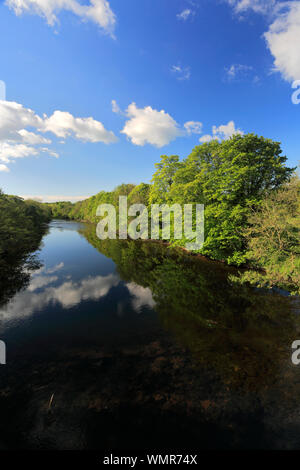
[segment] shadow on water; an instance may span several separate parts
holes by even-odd
[[[8,365],[0,369],[0,448],[88,449],[245,448],[299,448],[300,412],[298,401],[300,390],[300,369],[291,364],[291,343],[299,337],[299,300],[229,284],[228,275],[232,270],[220,264],[198,258],[154,242],[98,240],[92,224],[83,227],[62,223],[53,224],[49,237],[44,239],[45,249],[42,253],[47,260],[57,258],[55,267],[41,267],[27,284],[26,292],[7,294],[7,305],[0,310],[3,320],[3,337],[11,347]]]

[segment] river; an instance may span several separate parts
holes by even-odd
[[[288,296],[233,285],[228,276],[236,270],[156,242],[138,241],[98,240],[93,225],[53,220],[37,255],[40,264],[32,271],[24,273],[24,282],[18,278],[18,286],[3,293],[0,311],[0,339],[6,342],[7,364],[0,366],[0,449],[258,449],[300,449],[300,366],[293,365],[291,343],[300,338],[299,301]]]

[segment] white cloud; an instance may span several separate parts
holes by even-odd
[[[36,134],[25,129],[20,129],[22,130],[17,131],[17,133],[20,137],[22,142],[30,145],[47,144],[51,144],[51,140],[48,139],[38,134]]]
[[[12,159],[21,158],[27,157],[30,156],[38,155],[39,151],[36,148],[22,144],[12,144],[5,142],[0,142],[0,161],[7,163]]]
[[[8,172],[10,171],[8,167],[6,165],[2,164],[0,164],[0,172]]]
[[[59,154],[56,152],[48,148],[44,147],[39,149],[41,153],[42,152],[47,153],[48,155],[53,157],[55,158],[59,158]]]
[[[117,114],[122,114],[122,112],[119,106],[116,101],[117,100],[112,100],[111,103],[112,107],[112,111]]]
[[[276,4],[277,0],[224,0],[226,1],[233,7],[236,13],[240,14],[245,12],[248,10],[252,10],[256,13],[262,13],[264,14],[269,12],[273,9]]]
[[[190,136],[193,134],[201,134],[203,125],[202,122],[196,121],[188,121],[181,126],[167,113],[163,110],[159,111],[154,109],[150,106],[143,108],[137,108],[136,103],[132,103],[127,107],[126,115],[130,118],[126,122],[124,127],[121,133],[125,134],[130,139],[133,144],[142,146],[147,143],[159,147],[167,145],[178,137],[183,136]]]
[[[53,276],[48,277],[48,283],[45,278],[31,281],[31,287],[24,291],[19,293],[4,307],[0,311],[0,317],[1,321],[10,321],[16,318],[20,318],[32,315],[35,311],[40,310],[48,305],[54,305],[58,304],[62,307],[66,309],[73,307],[82,301],[87,300],[98,300],[107,295],[111,288],[118,285],[120,281],[119,277],[115,274],[110,274],[106,276],[90,276],[77,282],[69,280],[56,287],[52,287],[47,285],[55,281]],[[45,288],[40,292],[35,292],[38,288]]]
[[[0,80],[0,100],[6,100],[6,85],[4,81]]]
[[[46,269],[45,267],[41,268],[45,271],[45,273],[51,274],[56,272],[60,270],[64,267],[64,262],[61,262],[57,264],[51,268]]]
[[[45,18],[49,25],[53,26],[58,20],[56,15],[63,10],[70,11],[85,21],[92,21],[102,28],[105,32],[112,35],[115,27],[116,19],[115,15],[111,9],[108,0],[92,0],[87,4],[83,4],[76,0],[6,0],[6,5],[15,12],[16,15],[20,15],[23,13],[35,14]]]
[[[213,140],[214,138],[210,135],[207,134],[203,136],[198,140],[202,143],[207,143]]]
[[[219,127],[215,126],[212,127],[212,135],[205,135],[198,140],[202,143],[206,143],[209,142],[213,140],[227,140],[234,135],[243,135],[244,133],[241,129],[236,129],[234,121],[229,121],[228,124],[224,125],[220,125]]]
[[[17,133],[27,127],[37,127],[42,124],[42,119],[34,113],[31,109],[23,107],[24,106],[16,102],[6,101],[1,100],[0,103],[0,140],[4,139],[11,140],[19,140],[23,137]]]
[[[29,284],[28,289],[31,293],[32,292],[48,285],[58,280],[58,276],[48,276],[48,274],[52,274],[56,273],[64,267],[64,263],[62,262],[61,262],[52,267],[47,269],[46,266],[43,266],[32,274],[31,277],[30,286]]]
[[[58,280],[58,277],[56,276],[36,276],[34,277],[33,277],[28,288],[29,291],[32,292],[48,285]]]
[[[56,195],[19,195],[24,199],[30,199],[37,200],[41,202],[53,202],[66,201],[75,202],[87,199],[91,196],[90,195],[76,196]]]
[[[179,65],[172,65],[171,67],[171,71],[176,77],[179,81],[181,81],[188,80],[191,76],[191,72],[190,67],[186,66],[187,67],[183,67]]]
[[[46,153],[51,156],[58,158],[58,153],[47,146],[51,144],[50,138],[45,138],[41,133],[50,132],[56,136],[64,138],[72,136],[84,142],[94,142],[112,143],[118,140],[114,133],[106,130],[101,122],[97,121],[91,117],[85,118],[78,118],[67,112],[55,111],[49,118],[46,114],[42,117],[38,116],[34,111],[18,103],[8,101],[0,100],[0,161],[6,163],[17,158],[23,158],[31,156],[36,156],[42,153]],[[37,132],[32,132],[33,128]]]
[[[184,127],[189,135],[192,134],[201,134],[203,125],[201,122],[195,121],[189,121],[184,124]]]
[[[250,10],[265,15],[270,24],[268,31],[264,35],[268,48],[274,59],[274,70],[280,72],[284,79],[291,82],[300,78],[300,56],[299,52],[300,34],[300,0],[287,1],[273,0],[226,0],[234,9],[237,14],[243,14]]]
[[[167,113],[164,110],[158,111],[148,106],[144,108],[137,108],[136,103],[132,103],[128,106],[126,114],[130,118],[126,122],[124,127],[121,133],[125,134],[130,139],[133,144],[142,146],[148,143],[157,147],[161,147],[168,144],[179,136],[183,135],[184,133],[175,120]]]
[[[220,127],[213,126],[213,135],[220,139],[228,139],[234,135],[238,135],[236,134],[242,135],[245,133],[239,129],[237,129],[236,130],[234,121],[231,121],[227,123],[229,124],[223,125],[218,126]]]
[[[190,16],[194,14],[194,13],[191,9],[187,8],[188,9],[185,9],[180,13],[176,15],[179,20],[181,20],[186,21]]]
[[[146,306],[146,307],[153,308],[155,307],[155,302],[153,298],[152,292],[149,287],[145,288],[134,283],[135,282],[131,282],[127,284],[126,285],[126,286],[133,297],[132,302],[132,306],[135,311],[140,312],[142,308]]]
[[[117,138],[113,132],[106,130],[101,122],[95,120],[91,117],[85,118],[76,118],[71,114],[69,112],[55,111],[50,117],[44,116],[44,122],[40,129],[42,132],[51,132],[58,137],[65,138],[73,134],[78,139],[87,142],[102,142],[107,144],[112,143],[117,141]]]
[[[287,81],[292,81],[300,79],[300,56],[299,52],[300,36],[300,1],[295,1],[286,3],[279,4],[278,15],[276,19],[264,35],[269,49],[274,58],[274,64],[275,70],[279,71]]]
[[[251,72],[253,71],[253,67],[251,66],[240,64],[233,64],[229,67],[225,69],[226,75],[228,80],[230,81],[243,79],[248,77]]]
[[[46,139],[42,136],[26,130],[25,127],[36,128],[42,124],[42,119],[31,110],[18,103],[0,100],[0,161],[6,163],[17,158],[21,158],[38,155],[39,151],[33,146],[37,144],[48,144],[52,142],[48,139]]]

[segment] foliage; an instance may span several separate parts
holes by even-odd
[[[174,177],[182,165],[180,161],[178,156],[172,156],[162,155],[160,162],[155,164],[157,171],[155,172],[151,181],[152,183],[150,191],[149,200],[150,204],[158,203],[158,204],[170,202],[168,196],[174,182]]]
[[[195,147],[191,154],[180,163],[176,157],[163,157],[153,178],[153,184],[150,195],[151,203],[163,202],[184,204],[189,203],[201,203],[205,205],[205,243],[201,252],[214,259],[225,260],[230,263],[240,264],[246,260],[245,251],[246,244],[241,230],[247,225],[247,219],[252,209],[258,206],[264,197],[271,191],[276,189],[290,179],[293,169],[285,167],[286,157],[281,155],[280,143],[251,134],[243,136],[235,135],[230,139],[222,142],[214,141]]]
[[[294,292],[300,294],[300,182],[299,177],[294,176],[288,184],[281,189],[270,194],[262,203],[259,208],[253,211],[248,218],[249,227],[244,230],[244,235],[248,243],[248,251],[247,256],[253,267],[264,270],[264,272],[250,270],[242,274],[240,278],[240,282],[248,281],[252,284],[262,287],[271,287],[278,286]]]
[[[150,190],[151,186],[148,184],[142,183],[137,186],[135,186],[133,190],[130,193],[128,197],[128,203],[129,205],[138,204],[144,204],[147,208],[149,205],[149,198]]]
[[[160,162],[155,165],[156,169],[150,185],[143,183],[137,186],[130,184],[122,184],[109,193],[103,191],[92,197],[74,204],[67,202],[49,204],[53,217],[94,222],[98,222],[96,211],[99,204],[106,203],[114,204],[117,210],[119,195],[128,195],[128,205],[142,203],[149,208],[151,204],[179,204],[196,203],[205,205],[205,241],[201,253],[213,259],[224,261],[230,264],[241,265],[250,262],[256,266],[253,256],[254,244],[248,248],[251,227],[256,224],[250,219],[254,214],[259,214],[269,197],[275,201],[281,193],[277,191],[288,183],[295,169],[286,167],[286,156],[282,155],[280,143],[252,134],[235,136],[221,142],[215,140],[195,147],[188,157],[181,161],[177,155],[162,155]],[[267,258],[261,257],[259,263],[260,267],[274,266],[275,271],[280,266],[281,275],[294,278],[293,269],[297,272],[298,268],[297,261],[290,257],[283,262],[281,248],[275,247],[272,256]],[[171,239],[172,245],[185,246],[186,239],[177,240]],[[287,212],[281,219],[283,224],[289,223],[289,216]],[[281,203],[281,211],[288,209],[288,204]],[[171,238],[174,218],[171,213]],[[255,244],[260,238],[258,234]],[[261,243],[265,243],[262,238]]]
[[[6,260],[13,260],[22,256],[26,252],[30,251],[36,240],[40,239],[40,234],[43,230],[43,225],[51,219],[51,212],[48,207],[35,201],[28,200],[24,201],[22,198],[15,196],[9,196],[2,193],[0,195],[0,257],[1,261]]]
[[[21,197],[5,195],[0,190],[0,283],[1,287],[0,300],[0,304],[13,294],[17,290],[29,279],[24,269],[24,263],[27,263],[27,268],[31,268],[36,267],[36,261],[30,256],[31,252],[37,250],[40,243],[41,239],[47,228],[47,223],[51,218],[51,211],[47,206],[34,201],[28,200],[24,201]]]
[[[108,192],[102,191],[95,195],[85,200],[76,203],[66,202],[59,202],[47,204],[52,212],[52,218],[71,220],[77,220],[96,223],[99,220],[96,214],[97,209],[100,204],[109,203],[114,205],[117,210],[118,208],[120,195],[129,196],[136,186],[132,184],[121,184],[112,191]]]

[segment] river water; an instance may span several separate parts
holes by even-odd
[[[233,285],[228,276],[235,270],[217,263],[200,258],[155,242],[97,240],[94,226],[53,220],[37,254],[40,265],[25,275],[23,285],[18,276],[17,287],[1,294],[4,300],[0,308],[0,339],[6,342],[8,364],[0,366],[0,449],[216,449],[300,449],[300,366],[293,365],[291,358],[293,340],[300,339],[299,300],[286,296]]]

